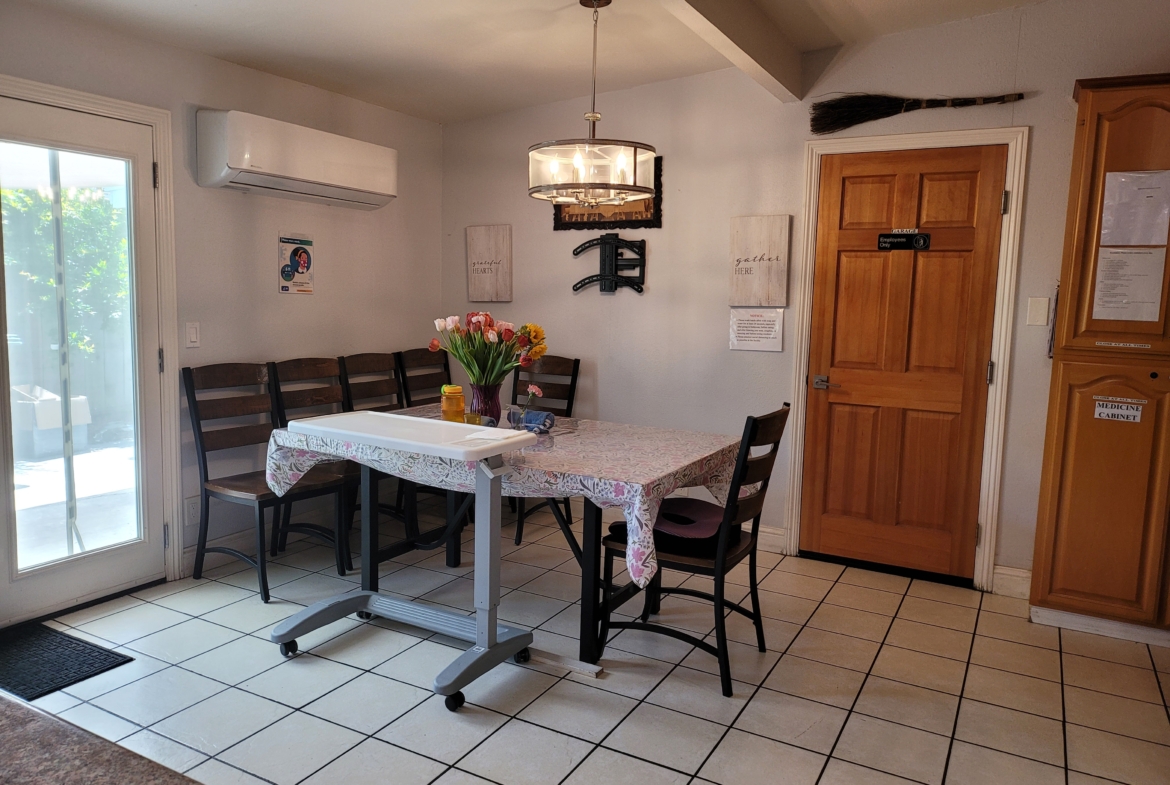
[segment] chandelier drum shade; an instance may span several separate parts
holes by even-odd
[[[598,9],[610,4],[610,0],[580,0],[581,5],[593,10],[593,75],[590,110],[583,115],[588,125],[588,138],[542,142],[529,148],[529,196],[558,204],[593,206],[621,204],[654,197],[654,161],[656,150],[651,146],[637,142],[596,138],[596,124],[602,117],[596,110],[597,43]]]
[[[654,147],[636,142],[590,138],[553,141],[534,145],[529,149],[529,195],[555,204],[618,205],[637,200],[651,198],[654,194]]]

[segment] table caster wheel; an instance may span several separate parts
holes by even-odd
[[[298,653],[297,641],[295,639],[284,643],[279,644],[280,653],[286,657],[291,657]]]
[[[445,705],[448,710],[454,712],[463,706],[465,702],[465,695],[460,691],[445,697]]]
[[[356,615],[360,619],[366,621],[370,620],[375,617],[371,612],[365,611],[358,611]]]
[[[514,662],[518,664],[523,664],[529,662],[531,659],[531,654],[528,648],[524,648],[516,653],[513,657]]]

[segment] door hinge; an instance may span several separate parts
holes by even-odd
[[[163,533],[163,540],[164,550],[168,550],[170,546],[169,524],[164,524]]]
[[[1005,215],[1008,214],[1010,205],[1010,199],[1011,193],[1007,190],[1003,191],[1001,206],[1001,214]]]
[[[987,385],[991,385],[993,383],[995,375],[995,365],[994,361],[989,360],[987,366],[986,377],[986,381]]]
[[[152,166],[153,178],[153,187],[157,189],[160,184],[160,170],[158,162],[153,162]]]
[[[164,372],[164,350],[161,348],[159,348],[158,353],[158,370],[160,374]]]

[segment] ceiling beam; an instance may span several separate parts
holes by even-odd
[[[791,45],[774,22],[750,0],[660,0],[661,4],[706,42],[780,100],[786,102],[799,101],[802,96],[801,67],[801,53]]]

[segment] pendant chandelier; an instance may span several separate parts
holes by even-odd
[[[597,44],[598,9],[610,4],[611,0],[580,0],[581,5],[593,9],[593,58],[591,108],[584,116],[588,124],[588,138],[562,140],[539,143],[529,148],[529,196],[557,204],[595,206],[602,205],[620,205],[633,201],[650,198],[654,195],[653,177],[655,152],[654,147],[636,142],[596,138],[596,124],[602,118],[596,109]]]

